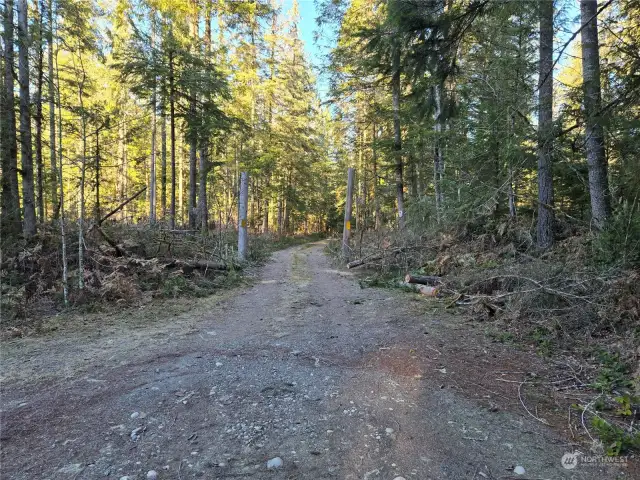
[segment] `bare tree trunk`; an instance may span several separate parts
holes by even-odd
[[[598,117],[601,107],[600,63],[597,16],[597,0],[581,0],[580,4],[582,28],[581,33],[583,79],[586,147],[591,207],[593,223],[597,229],[603,229],[611,213],[611,206],[607,172],[608,168],[604,145],[604,133],[602,125]]]
[[[262,232],[264,234],[268,233],[269,227],[269,213],[270,205],[269,198],[270,194],[269,190],[270,180],[270,176],[271,175],[267,174],[263,190],[265,196],[263,204]]]
[[[84,239],[83,235],[85,211],[85,184],[87,143],[86,128],[87,123],[86,118],[86,113],[84,109],[84,87],[86,79],[86,75],[82,59],[82,54],[80,50],[79,57],[81,72],[81,79],[78,88],[78,96],[80,109],[81,121],[80,129],[82,138],[82,145],[81,156],[79,189],[78,196],[78,286],[79,290],[84,290]]]
[[[538,149],[538,205],[537,243],[540,248],[548,248],[554,243],[554,235],[553,231],[554,219],[553,204],[554,200],[553,193],[552,160],[553,138],[553,50],[553,0],[540,0],[540,11],[539,84]]]
[[[278,235],[282,235],[283,229],[283,200],[281,192],[278,197],[277,216],[277,221]]]
[[[180,225],[184,226],[184,158],[185,154],[184,147],[184,138],[181,134],[178,140],[178,177],[178,197],[179,223]]]
[[[58,136],[58,168],[57,177],[59,181],[60,192],[59,207],[61,240],[63,273],[63,296],[65,306],[68,306],[68,265],[66,251],[66,247],[64,203],[63,163],[62,124],[62,113],[60,89],[57,89],[57,96],[58,120],[58,126],[57,130]],[[56,57],[56,81],[58,85],[60,84],[58,63]]]
[[[170,126],[171,148],[171,192],[170,215],[169,224],[171,229],[175,229],[176,211],[176,146],[175,123],[175,86],[173,50],[169,54],[169,86],[170,108]]]
[[[157,117],[157,98],[155,80],[154,81],[152,99],[152,122],[150,166],[149,195],[149,221],[152,226],[156,224],[156,155]],[[154,10],[152,10],[152,28],[151,47],[154,49],[156,32],[156,15]]]
[[[444,196],[442,183],[444,175],[444,164],[443,139],[442,139],[444,120],[443,104],[444,88],[444,81],[440,78],[437,84],[433,88],[434,104],[435,102],[434,123],[435,140],[434,147],[434,182],[436,214],[438,223],[442,221],[444,213]],[[439,15],[444,14],[445,0],[436,0],[436,7]],[[444,41],[442,33],[438,33],[438,40]]]
[[[27,0],[19,0],[18,5],[19,68],[20,104],[20,123],[22,182],[23,206],[24,215],[23,232],[26,238],[32,238],[36,233],[36,220],[32,150],[31,135],[31,120],[29,87],[30,83],[29,76],[29,48],[30,42],[29,38],[27,12]]]
[[[188,221],[190,229],[195,229],[196,225],[196,211],[197,171],[197,141],[192,137],[189,142],[189,186],[188,209]]]
[[[51,195],[51,201],[53,209],[53,219],[57,218],[59,208],[57,194],[57,172],[56,149],[55,100],[53,54],[54,50],[53,35],[53,0],[48,0],[47,16],[48,16],[47,40],[48,46],[47,52],[48,60],[48,85],[49,121],[49,149],[50,171]]]
[[[434,180],[435,200],[437,219],[438,223],[442,221],[444,204],[444,197],[442,185],[442,181],[444,173],[444,159],[442,145],[443,119],[444,115],[442,110],[443,92],[444,85],[441,83],[433,87],[433,92],[435,104],[434,121],[435,119],[434,128],[435,135],[434,150]]]
[[[198,178],[197,167],[197,158],[199,135],[195,128],[188,128],[189,148],[189,187],[188,210],[188,221],[190,229],[195,229],[197,221],[197,182]],[[195,46],[198,39],[198,24],[199,18],[197,1],[192,1],[193,15],[191,26],[191,34],[192,44],[191,48],[192,54],[195,54]],[[197,101],[198,93],[195,88],[191,88],[190,95],[191,96],[189,110],[191,118],[193,121],[197,115]]]
[[[379,194],[379,181],[377,169],[377,147],[376,143],[377,139],[377,132],[375,122],[372,127],[373,131],[372,142],[372,152],[373,174],[374,187],[373,188],[375,215],[375,230],[377,231],[381,226],[381,214]]]
[[[508,113],[507,116],[508,144],[507,148],[508,176],[508,196],[509,216],[514,219],[517,215],[516,197],[514,183],[514,174],[512,152],[512,146],[514,134],[514,119],[513,114]]]
[[[239,195],[238,234],[238,256],[241,261],[246,260],[247,237],[247,220],[248,186],[248,176],[247,172],[241,172]]]
[[[161,126],[161,211],[163,222],[166,218],[167,210],[167,150],[166,119],[164,105],[163,103],[161,106],[160,118]]]
[[[37,201],[37,206],[38,218],[41,223],[45,222],[44,199],[44,177],[42,151],[42,126],[43,120],[42,97],[44,56],[43,41],[43,23],[44,1],[41,7],[37,0],[34,4],[35,8],[37,31],[36,70],[36,89],[34,97],[34,102],[36,111],[34,119],[35,125],[35,150]]]
[[[201,147],[200,152],[199,175],[200,176],[199,183],[198,212],[198,218],[202,231],[206,232],[208,228],[208,217],[207,192],[207,187],[208,165],[205,147]]]
[[[395,159],[395,171],[396,191],[398,222],[400,228],[404,225],[404,195],[403,172],[402,142],[401,135],[400,112],[400,79],[401,75],[400,58],[400,46],[395,42],[392,54],[392,84],[394,140],[393,148]]]
[[[100,146],[100,126],[96,130],[95,172],[95,196],[94,217],[96,222],[99,222],[101,217],[100,196],[100,183],[101,179],[100,176],[101,174],[100,169],[101,165]]]
[[[14,29],[13,25],[14,19],[14,5],[13,0],[5,0],[4,17],[4,85],[2,102],[3,106],[2,151],[2,196],[1,200],[2,218],[1,228],[5,234],[18,234],[21,229],[21,223],[17,171],[17,147],[14,89]]]

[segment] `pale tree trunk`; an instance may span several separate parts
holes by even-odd
[[[149,221],[152,226],[156,224],[156,148],[157,126],[157,98],[155,80],[154,81],[152,99],[152,122],[150,166],[149,195]],[[154,49],[156,30],[155,11],[152,10],[152,25],[151,48]]]
[[[264,234],[268,233],[269,227],[269,214],[270,204],[269,199],[270,193],[269,189],[270,181],[270,176],[271,175],[267,174],[263,190],[265,192],[265,196],[263,204],[263,208],[264,212],[262,220],[262,233]]]
[[[442,183],[444,172],[444,158],[442,144],[443,120],[444,116],[442,111],[443,93],[444,85],[441,83],[433,87],[433,93],[435,106],[434,119],[434,130],[435,134],[434,151],[434,184],[436,212],[438,222],[442,222],[444,203],[444,197]]]
[[[163,221],[166,221],[167,207],[167,143],[166,118],[164,108],[164,102],[161,105],[160,119],[161,125],[161,212]]]
[[[191,128],[189,131],[189,187],[188,210],[188,220],[190,229],[195,229],[197,221],[196,215],[197,213],[197,198],[196,198],[198,174],[197,173],[197,167],[198,135],[195,129]],[[193,2],[192,8],[194,9],[191,28],[192,46],[192,54],[196,54],[195,49],[195,45],[198,40],[198,22],[199,18],[197,2]],[[197,91],[193,87],[190,92],[191,97],[189,111],[192,119],[195,119],[197,112]]]
[[[63,296],[65,306],[68,306],[68,265],[66,251],[66,242],[64,193],[63,172],[63,148],[62,139],[63,135],[62,128],[62,118],[61,95],[59,88],[57,94],[58,122],[58,126],[57,130],[58,136],[58,169],[57,176],[59,183],[59,192],[60,196],[59,201],[61,244],[62,249],[63,281]],[[58,85],[60,84],[58,63],[56,57],[56,81]]]
[[[277,205],[277,221],[278,235],[282,235],[283,225],[283,202],[282,195],[281,192],[278,196]]]
[[[604,145],[604,133],[602,125],[599,119],[601,104],[600,64],[597,16],[597,0],[581,0],[580,4],[582,28],[581,33],[585,125],[585,143],[588,167],[589,186],[593,224],[598,229],[603,229],[611,213],[611,206],[607,172],[608,168]]]
[[[404,195],[403,172],[402,142],[401,135],[400,112],[400,100],[401,90],[400,79],[401,75],[400,58],[400,47],[396,41],[393,48],[392,57],[392,77],[391,81],[392,85],[393,120],[394,134],[394,141],[393,146],[395,161],[396,200],[397,204],[398,224],[401,228],[404,224]]]
[[[208,165],[206,153],[206,148],[202,147],[200,150],[199,175],[198,212],[198,221],[203,232],[206,232],[208,228],[208,216],[207,193],[206,189],[208,172]]]
[[[372,127],[373,131],[372,142],[372,153],[373,175],[373,182],[374,180],[373,189],[374,202],[375,216],[375,228],[376,232],[381,226],[381,212],[379,194],[379,181],[377,169],[377,147],[376,143],[377,139],[377,132],[375,122]]]
[[[29,46],[27,0],[19,0],[18,5],[19,66],[20,106],[20,117],[22,185],[24,219],[23,232],[26,238],[32,238],[36,233],[36,220],[32,150],[31,135],[31,124],[29,84]]]
[[[444,212],[444,196],[442,183],[444,175],[444,162],[443,141],[442,137],[444,129],[443,127],[444,123],[443,102],[444,98],[444,83],[442,79],[438,79],[438,83],[433,88],[433,94],[435,107],[434,116],[434,130],[435,134],[434,151],[434,182],[436,214],[438,224],[442,221]],[[441,0],[437,0],[436,5],[438,15],[442,15],[444,12],[445,1]],[[445,40],[440,32],[437,37],[441,41]],[[442,57],[438,60],[442,61]]]
[[[537,242],[540,248],[548,248],[554,243],[554,235],[553,231],[554,219],[553,205],[554,201],[553,194],[552,160],[553,138],[553,49],[553,0],[541,0],[539,6],[540,10],[539,17],[540,22],[539,71],[538,153],[538,209]]]
[[[84,290],[84,239],[83,234],[85,211],[85,184],[87,143],[86,130],[86,115],[84,109],[84,86],[86,79],[86,75],[82,59],[82,52],[79,52],[79,57],[81,72],[81,79],[78,88],[78,96],[80,109],[81,121],[80,129],[82,138],[80,174],[78,197],[78,286],[79,290]]]
[[[169,224],[171,229],[175,229],[176,213],[176,143],[175,120],[175,89],[174,66],[174,62],[173,51],[169,51],[169,83],[170,117],[171,157],[171,188],[170,215]]]
[[[35,160],[36,168],[37,206],[38,218],[41,223],[45,222],[44,199],[44,190],[43,186],[44,182],[44,175],[42,151],[42,129],[43,117],[42,98],[43,76],[44,59],[43,38],[43,23],[44,1],[40,7],[37,1],[34,4],[37,17],[36,22],[37,26],[36,75],[36,91],[34,97],[34,101],[36,112],[34,119],[35,125]]]
[[[192,138],[189,142],[189,186],[188,209],[188,223],[190,229],[195,229],[196,225],[196,202],[197,180],[197,149],[196,140]]]
[[[21,229],[17,170],[17,147],[14,89],[14,29],[13,25],[14,19],[14,7],[13,0],[5,0],[4,17],[4,85],[2,103],[3,107],[2,150],[2,196],[1,200],[2,218],[2,231],[6,234],[18,234]]]
[[[96,222],[99,222],[101,217],[100,194],[101,172],[100,140],[100,133],[101,127],[96,128],[95,162],[95,194],[94,217]]]
[[[507,151],[508,173],[508,196],[509,216],[514,219],[517,215],[516,196],[514,182],[514,174],[512,152],[512,148],[514,133],[514,119],[513,114],[508,113],[507,116],[508,144]]]
[[[182,135],[178,138],[178,176],[179,174],[178,183],[178,207],[179,213],[180,225],[184,226],[184,154],[185,156],[184,147],[184,139]]]
[[[47,14],[48,20],[47,36],[48,86],[47,91],[48,95],[49,113],[49,149],[50,171],[51,197],[51,202],[53,209],[53,219],[57,218],[59,208],[57,194],[56,137],[55,112],[55,100],[53,54],[54,50],[53,37],[53,0],[48,0]]]

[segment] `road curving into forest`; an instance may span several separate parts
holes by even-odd
[[[260,272],[251,286],[211,299],[194,300],[193,308],[177,315],[154,315],[146,325],[108,322],[98,328],[6,342],[3,351],[2,446],[2,479],[144,479],[152,469],[159,479],[397,479],[588,479],[631,478],[623,471],[588,465],[565,470],[560,457],[579,448],[565,439],[560,428],[551,428],[522,409],[515,379],[539,367],[536,357],[488,342],[484,333],[452,316],[425,313],[425,300],[397,291],[361,287],[353,273],[336,269],[324,254],[322,242],[280,250]],[[282,467],[268,471],[267,461],[279,456]],[[521,400],[536,402],[523,391]],[[525,474],[513,473],[516,467],[524,467]]]

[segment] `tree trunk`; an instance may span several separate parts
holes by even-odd
[[[208,228],[208,216],[207,193],[206,185],[207,187],[208,165],[206,153],[206,150],[203,146],[200,150],[199,177],[200,176],[199,182],[198,215],[198,221],[203,232],[206,232]]]
[[[196,211],[197,171],[197,142],[195,138],[191,138],[189,142],[189,187],[188,210],[188,221],[190,229],[195,229],[196,225]],[[194,111],[192,115],[196,115]],[[191,134],[194,135],[193,131]]]
[[[152,227],[156,222],[156,147],[157,125],[157,98],[155,80],[154,81],[152,99],[152,121],[150,167],[149,192],[149,222]],[[154,48],[156,31],[156,15],[154,10],[152,10],[152,28],[151,47]]]
[[[372,152],[373,174],[373,179],[374,183],[373,190],[374,201],[375,215],[375,230],[377,231],[381,226],[381,212],[379,194],[379,181],[377,169],[377,144],[376,146],[377,136],[376,126],[375,123],[372,126],[373,131],[372,140]]]
[[[434,149],[434,182],[436,213],[438,222],[442,221],[444,202],[444,196],[442,186],[442,181],[444,173],[444,159],[442,147],[442,137],[443,127],[442,129],[444,115],[442,110],[443,92],[444,85],[441,83],[433,87],[433,92],[435,104],[434,121],[434,130],[435,134]]]
[[[610,196],[607,172],[608,167],[605,153],[603,128],[599,118],[601,107],[600,65],[597,14],[597,0],[581,0],[580,4],[582,28],[581,33],[583,78],[586,149],[592,217],[596,229],[603,229],[611,213]]]
[[[169,224],[171,230],[175,229],[176,209],[176,146],[175,123],[175,86],[173,50],[169,54],[169,89],[170,111],[170,120],[171,156],[171,189],[170,212]]]
[[[188,220],[190,229],[195,229],[197,221],[197,183],[198,179],[197,166],[197,159],[199,135],[196,129],[192,127],[188,128],[189,144],[189,188],[188,211]],[[198,40],[198,24],[199,18],[197,1],[192,1],[193,15],[191,26],[191,51],[193,55],[196,55],[195,45]],[[190,95],[191,96],[189,109],[191,121],[195,121],[197,114],[197,105],[198,93],[196,88],[191,88]]]
[[[166,120],[164,103],[162,103],[160,108],[161,136],[161,211],[163,222],[166,218],[167,208],[167,149]]]
[[[21,167],[22,171],[22,186],[24,219],[23,232],[26,238],[32,238],[36,232],[36,220],[32,150],[31,135],[31,120],[29,87],[30,83],[29,76],[29,42],[27,11],[27,0],[19,0],[18,5],[19,66],[20,108]]]
[[[57,180],[56,143],[55,106],[55,100],[53,54],[54,49],[53,36],[53,0],[48,0],[47,16],[48,16],[47,40],[48,46],[47,52],[48,60],[48,87],[47,91],[48,95],[49,111],[49,149],[50,171],[51,197],[51,202],[53,209],[53,219],[57,218],[59,209],[58,205]]]
[[[402,141],[401,136],[400,111],[400,91],[401,87],[400,82],[401,73],[400,60],[400,46],[395,42],[392,54],[392,81],[393,113],[394,139],[393,147],[395,160],[395,174],[397,205],[398,223],[401,228],[404,223],[404,196],[403,173]]]
[[[56,92],[57,96],[58,122],[57,128],[58,140],[57,144],[58,146],[57,176],[59,183],[59,207],[61,242],[63,274],[62,282],[63,284],[63,296],[65,306],[68,306],[68,265],[66,252],[65,219],[65,214],[63,172],[63,148],[62,139],[63,135],[62,126],[62,118],[61,95],[59,88]],[[59,66],[56,57],[56,81],[58,85],[60,84],[59,73]]]
[[[537,242],[540,248],[549,248],[554,242],[553,224],[554,226],[553,197],[552,158],[553,140],[553,70],[553,4],[552,0],[541,0],[539,6],[540,10],[539,75],[539,103],[538,126],[538,207]]]
[[[44,182],[44,174],[42,152],[42,127],[43,119],[42,98],[43,76],[44,53],[43,46],[43,23],[44,1],[41,7],[37,1],[34,4],[37,17],[36,22],[37,26],[36,75],[36,91],[34,97],[34,102],[36,111],[34,119],[35,125],[35,160],[36,168],[37,206],[38,218],[41,223],[45,222],[44,201],[44,190],[43,186]]]
[[[269,198],[270,194],[269,190],[270,180],[270,176],[268,173],[265,180],[265,184],[263,189],[265,197],[264,199],[263,206],[262,230],[262,234],[268,233],[269,227],[269,215],[270,203]]]
[[[20,216],[20,210],[17,173],[17,148],[13,69],[14,65],[14,38],[13,29],[14,13],[13,0],[5,0],[4,17],[4,85],[2,102],[3,106],[2,151],[2,196],[1,200],[2,218],[2,231],[6,234],[17,234],[21,231]]]
[[[86,115],[84,108],[84,87],[86,80],[86,75],[80,52],[79,57],[81,72],[81,79],[78,88],[78,95],[80,110],[80,122],[81,120],[80,130],[82,139],[79,189],[78,190],[78,218],[77,222],[78,226],[78,286],[79,290],[84,290],[84,234],[83,230],[84,226],[85,208],[85,184],[87,143],[86,128],[87,124]]]
[[[101,164],[100,149],[100,127],[98,127],[96,131],[95,172],[95,195],[94,218],[98,223],[101,217],[100,198],[100,168]]]

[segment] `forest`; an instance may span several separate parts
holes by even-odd
[[[609,455],[640,447],[636,419],[640,396],[640,0],[314,0],[314,46],[309,43],[299,0],[3,0],[1,29],[0,148],[1,198],[0,241],[1,336],[11,338],[46,332],[46,318],[65,312],[107,311],[165,298],[202,297],[242,281],[244,268],[264,263],[273,251],[320,236],[327,237],[326,252],[340,268],[365,266],[361,286],[398,287],[398,277],[424,275],[434,286],[424,290],[444,308],[487,322],[487,333],[499,343],[522,341],[544,357],[569,352],[590,368],[606,405],[621,404],[621,410],[606,421],[585,401]],[[247,218],[241,218],[241,173],[248,174]],[[249,230],[249,256],[237,252],[238,230]],[[350,168],[354,176],[353,189],[346,186]]]
[[[2,29],[2,244],[5,268],[23,252],[45,247],[50,282],[30,289],[53,291],[84,290],[87,270],[98,269],[100,243],[124,257],[126,236],[137,235],[137,246],[158,243],[157,254],[187,235],[203,245],[217,234],[219,251],[237,227],[239,172],[249,172],[248,228],[252,234],[282,236],[315,232],[336,233],[343,227],[347,166],[356,169],[354,229],[359,235],[359,254],[371,232],[391,232],[395,239],[445,231],[459,225],[489,225],[487,231],[521,227],[521,247],[544,253],[560,240],[588,237],[590,252],[608,266],[635,267],[640,259],[638,199],[640,6],[636,0],[563,2],[358,0],[317,2],[317,38],[328,45],[316,72],[301,41],[299,3],[271,1],[72,0],[4,1]]]

